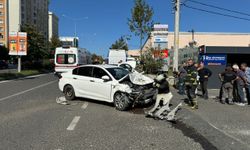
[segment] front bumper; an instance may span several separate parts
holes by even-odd
[[[157,94],[157,90],[154,88],[149,88],[151,89],[141,90],[136,91],[138,90],[131,91],[133,92],[129,94],[130,98],[134,103],[147,104],[152,102],[156,100]]]

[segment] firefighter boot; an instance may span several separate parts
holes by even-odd
[[[194,109],[198,109],[198,102],[197,101],[193,101],[193,106],[190,108]]]

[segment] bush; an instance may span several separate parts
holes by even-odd
[[[158,73],[158,72],[161,68],[163,65],[163,63],[161,59],[157,59],[153,58],[153,49],[150,49],[146,51],[142,56],[143,71],[148,74],[154,74]]]

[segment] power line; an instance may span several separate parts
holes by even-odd
[[[193,0],[188,0],[185,2],[190,2],[198,4],[209,7],[215,8],[221,10],[230,12],[239,14],[247,16],[250,16],[250,14],[243,12],[229,9],[220,7],[213,5],[200,2]]]
[[[186,7],[186,8],[190,8],[191,9],[200,11],[205,12],[212,14],[218,15],[226,17],[229,17],[242,20],[249,21],[250,21],[250,19],[236,16],[227,14],[224,14],[219,12],[207,10],[199,8],[193,7],[194,6],[189,6],[185,4],[182,5]]]

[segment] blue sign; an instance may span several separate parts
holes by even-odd
[[[206,65],[213,66],[217,66],[226,65],[227,63],[227,56],[223,54],[207,54],[209,55],[205,55],[203,56],[204,64]]]

